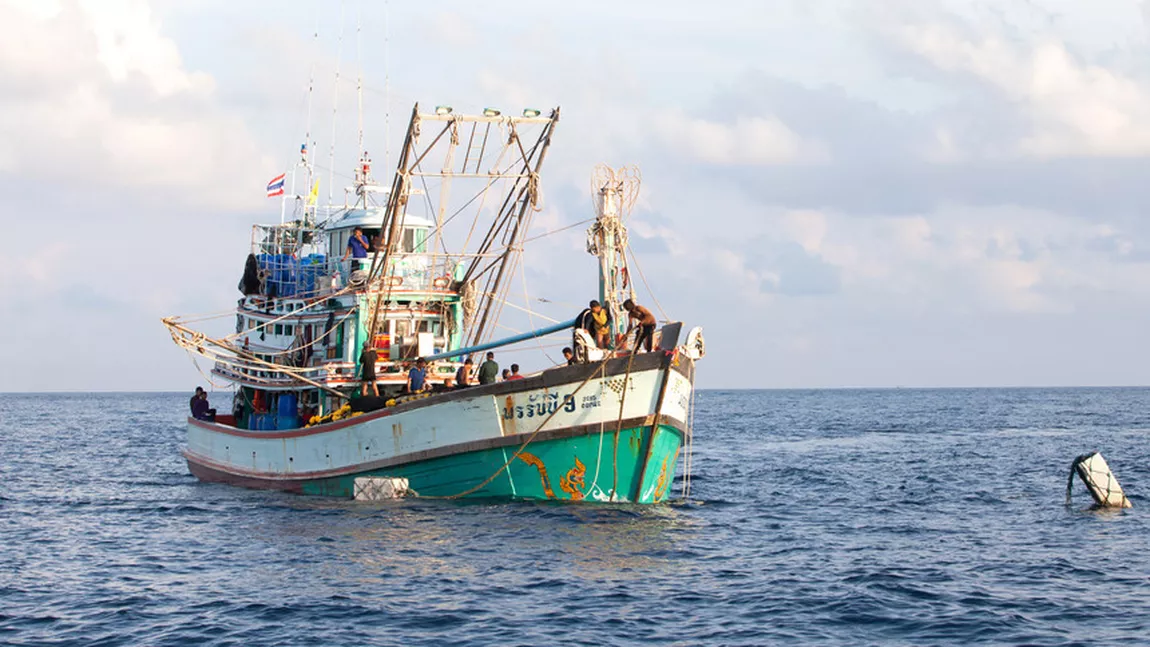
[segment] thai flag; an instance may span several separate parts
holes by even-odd
[[[286,174],[280,174],[269,182],[267,186],[267,197],[279,196],[284,194],[284,183]]]

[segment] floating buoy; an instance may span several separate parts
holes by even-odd
[[[1078,456],[1072,463],[1067,485],[1067,502],[1069,503],[1073,478],[1076,473],[1084,483],[1098,507],[1117,508],[1131,508],[1132,505],[1125,495],[1118,481],[1111,471],[1107,463],[1099,452]]]
[[[359,477],[354,480],[353,499],[361,501],[376,501],[403,498],[409,491],[409,481],[405,478],[381,477]]]

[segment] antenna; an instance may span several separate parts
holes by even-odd
[[[337,115],[340,75],[340,64],[342,56],[342,50],[345,16],[345,3],[341,1],[340,24],[337,49],[337,55],[335,71],[335,84],[333,94],[332,129],[332,135],[330,147],[329,176],[329,193],[328,204],[332,204],[333,198],[335,155],[335,146],[337,127]]]
[[[390,161],[390,82],[390,55],[389,51],[390,37],[389,4],[388,0],[384,0],[384,60],[385,82],[384,86],[385,100],[385,111],[384,115],[385,127],[385,161],[384,169],[388,170],[392,168]]]
[[[362,27],[362,0],[360,0],[357,10],[356,45],[357,53],[357,91],[358,113],[358,159],[362,159],[364,155],[364,148],[363,141],[364,137],[363,118],[363,73],[362,50],[362,39],[361,35]]]
[[[307,92],[307,105],[304,141],[301,150],[301,163],[307,171],[305,186],[310,189],[312,185],[312,167],[310,160],[314,155],[314,144],[311,131],[312,121],[312,108],[314,92],[314,84],[316,64],[319,55],[313,52],[313,59],[310,67]],[[319,12],[317,7],[315,14],[313,33],[313,48],[318,49]],[[315,212],[319,206],[312,204],[313,218],[316,216]],[[305,222],[307,217],[307,204],[305,201],[304,214]]]

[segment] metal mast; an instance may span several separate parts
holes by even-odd
[[[600,164],[592,174],[592,188],[597,216],[596,220],[587,231],[587,251],[599,258],[599,300],[611,315],[611,338],[613,343],[627,329],[627,314],[622,307],[623,300],[634,297],[634,291],[630,281],[626,252],[628,243],[627,229],[622,220],[630,213],[637,198],[642,176],[636,166],[628,166],[616,169]]]

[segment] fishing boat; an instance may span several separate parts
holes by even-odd
[[[350,497],[365,479],[402,479],[409,494],[426,497],[658,503],[668,499],[684,447],[689,447],[695,365],[706,352],[700,327],[685,332],[680,321],[661,321],[649,350],[634,343],[624,303],[636,299],[625,219],[639,190],[638,170],[598,167],[592,177],[596,212],[587,234],[587,249],[598,267],[570,267],[598,280],[597,300],[608,314],[607,323],[587,326],[588,314],[497,339],[495,331],[511,303],[508,294],[540,203],[542,167],[559,123],[559,109],[508,116],[493,108],[470,116],[443,105],[424,113],[415,105],[390,186],[376,185],[367,153],[361,155],[343,207],[319,208],[306,143],[296,168],[309,195],[285,195],[280,224],[254,225],[237,307],[223,316],[235,318],[234,331],[214,335],[199,329],[204,319],[171,316],[162,320],[176,344],[210,363],[211,377],[234,387],[232,413],[189,416],[184,455],[191,473],[203,481],[316,495]],[[462,386],[487,353],[550,336],[559,335],[574,351],[570,362],[506,380]],[[283,190],[286,173],[269,183],[269,193]],[[362,362],[365,352],[375,356],[374,373]]]

